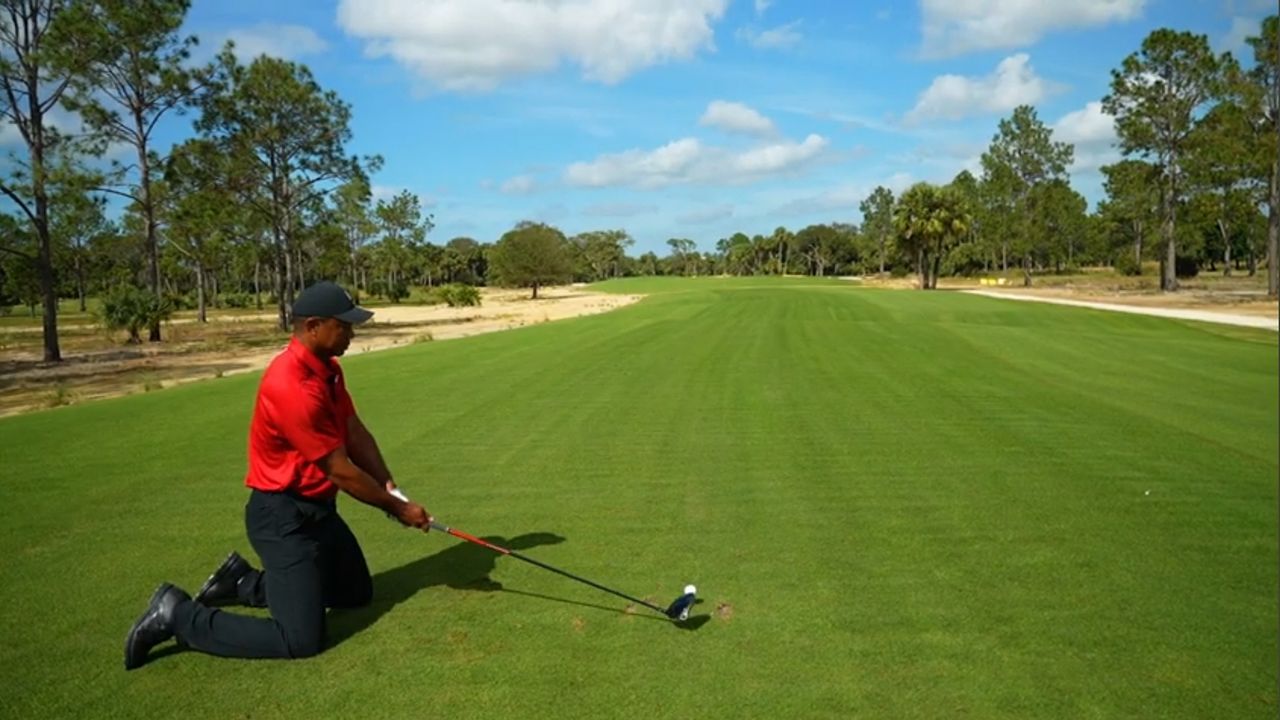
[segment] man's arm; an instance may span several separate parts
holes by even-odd
[[[375,480],[388,489],[394,489],[395,485],[375,439],[357,415],[352,414],[348,421],[348,439],[347,452],[351,461]]]
[[[353,463],[345,446],[340,446],[316,462],[326,473],[329,479],[343,491],[360,501],[383,510],[397,518],[406,525],[427,530],[432,518],[423,507],[416,503],[403,501],[389,493],[385,485]]]

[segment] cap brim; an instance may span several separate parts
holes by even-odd
[[[364,308],[357,306],[343,313],[333,316],[337,319],[354,325],[364,323],[373,317],[374,313]]]

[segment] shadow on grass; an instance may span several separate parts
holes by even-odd
[[[537,599],[589,608],[619,615],[630,614],[641,618],[669,622],[666,618],[635,611],[509,588],[489,578],[501,556],[490,550],[468,542],[461,542],[442,551],[373,576],[373,600],[364,608],[330,611],[327,621],[327,647],[335,647],[373,624],[392,608],[426,588],[444,586],[460,591],[503,592]],[[564,542],[565,538],[552,533],[535,532],[508,539],[498,536],[487,536],[482,539],[498,546],[518,551]],[[681,629],[696,630],[710,620],[710,615],[699,615],[674,624]],[[514,558],[506,562],[518,562]]]
[[[461,542],[437,553],[373,575],[373,597],[370,604],[362,608],[330,611],[327,626],[328,647],[334,647],[371,625],[392,608],[424,589],[441,586],[463,591],[493,592],[503,590],[503,586],[489,577],[501,556],[493,551],[471,543]],[[558,544],[566,540],[562,536],[545,532],[534,532],[507,539],[499,536],[487,536],[482,539],[499,546],[518,551],[540,546]]]

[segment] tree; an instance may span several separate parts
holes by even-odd
[[[883,275],[885,271],[886,247],[894,232],[893,222],[894,198],[892,191],[882,186],[877,186],[867,198],[859,205],[863,216],[862,232],[867,236],[874,239],[877,243],[879,255],[879,274]]]
[[[1126,57],[1120,68],[1112,71],[1111,93],[1103,99],[1103,110],[1113,116],[1122,151],[1126,156],[1137,155],[1154,159],[1160,176],[1161,231],[1165,246],[1162,262],[1161,289],[1168,292],[1177,291],[1176,262],[1177,254],[1176,211],[1182,199],[1187,147],[1200,110],[1218,91],[1220,62],[1211,52],[1206,36],[1160,28],[1148,35],[1138,52]]]
[[[571,241],[578,251],[587,269],[587,279],[592,282],[618,276],[626,248],[632,245],[634,241],[625,230],[590,231],[574,236]]]
[[[81,187],[71,186],[59,189],[51,205],[51,235],[54,242],[55,254],[59,260],[59,265],[69,270],[74,280],[80,311],[84,313],[87,309],[86,299],[90,267],[89,248],[94,239],[111,230],[104,211],[105,199],[91,195]]]
[[[43,357],[46,362],[61,361],[57,327],[57,296],[49,213],[50,185],[57,182],[56,174],[52,172],[55,158],[65,150],[65,137],[48,123],[49,114],[63,97],[71,77],[83,68],[83,55],[75,44],[76,30],[68,20],[68,0],[0,0],[0,88],[0,117],[16,127],[26,146],[26,157],[8,178],[0,179],[0,192],[14,204],[31,227],[35,245],[19,247],[5,240],[0,246],[7,254],[18,256],[34,268],[43,306]]]
[[[181,114],[207,80],[208,73],[185,68],[195,36],[180,38],[178,34],[190,4],[189,0],[97,0],[75,4],[72,14],[79,42],[87,49],[89,62],[85,72],[72,79],[73,92],[67,96],[67,106],[81,115],[86,125],[104,143],[121,143],[135,150],[137,183],[128,182],[129,169],[114,161],[109,184],[129,189],[109,189],[137,204],[144,226],[144,239],[149,265],[148,280],[152,293],[161,298],[157,218],[157,203],[151,186],[164,159],[154,152],[153,136],[160,121],[171,111]],[[149,328],[149,341],[161,340],[158,319]]]
[[[1070,144],[1053,141],[1051,130],[1040,121],[1033,107],[1024,105],[1016,108],[1010,118],[1002,119],[989,148],[982,156],[983,178],[986,189],[1003,209],[1003,229],[1016,251],[1023,258],[1024,284],[1030,286],[1033,255],[1044,251],[1048,238],[1035,232],[1037,227],[1031,222],[1036,212],[1035,202],[1043,197],[1034,191],[1041,184],[1066,180],[1066,168],[1071,164],[1074,151]]]
[[[374,210],[375,224],[382,236],[378,244],[378,254],[386,280],[387,296],[395,302],[407,295],[406,273],[416,256],[418,248],[425,240],[427,234],[433,226],[433,220],[429,214],[424,218],[418,196],[407,190],[403,190],[389,200],[378,200]]]
[[[157,215],[167,220],[170,246],[186,258],[194,268],[197,297],[197,321],[207,322],[207,276],[219,252],[234,234],[239,212],[229,185],[235,180],[230,173],[228,160],[210,140],[194,138],[174,148],[164,167],[163,181],[155,184],[153,199],[161,212]]]
[[[1269,166],[1267,252],[1268,276],[1268,294],[1275,298],[1280,292],[1280,16],[1274,15],[1264,19],[1259,36],[1247,38],[1253,50],[1255,65],[1247,75],[1254,89],[1254,96],[1263,112],[1252,116],[1263,120],[1254,124],[1257,157]]]
[[[917,183],[902,194],[895,208],[894,223],[897,242],[903,250],[915,256],[922,290],[935,289],[940,262],[943,255],[966,235],[971,219],[958,195],[949,188],[942,188],[926,183]]]
[[[208,100],[196,127],[216,141],[231,158],[247,185],[243,201],[271,235],[279,325],[288,330],[288,313],[292,300],[292,256],[297,249],[302,211],[326,195],[334,185],[376,169],[382,161],[377,157],[356,158],[344,155],[344,146],[350,139],[350,107],[332,91],[323,91],[305,66],[263,55],[246,67],[238,64],[229,46],[218,58],[226,80]]]
[[[1225,275],[1231,275],[1233,221],[1246,217],[1249,203],[1255,199],[1262,200],[1261,183],[1253,180],[1270,170],[1258,158],[1252,147],[1254,137],[1246,110],[1239,104],[1229,99],[1216,104],[1195,127],[1188,142],[1187,185],[1196,214],[1207,219],[1217,233],[1218,247],[1223,255]]]
[[[367,178],[360,174],[339,186],[333,194],[334,211],[333,220],[340,230],[345,243],[349,261],[350,287],[355,302],[359,302],[359,294],[361,283],[361,250],[377,231],[377,227],[370,213],[371,189]]]
[[[672,248],[671,261],[673,268],[679,268],[678,272],[685,275],[697,275],[697,265],[696,244],[693,240],[682,238],[669,238],[666,243]]]
[[[490,269],[499,284],[515,287],[532,287],[532,298],[537,300],[539,288],[544,285],[567,282],[572,275],[573,270],[566,237],[557,228],[541,223],[522,222],[502,236],[491,252]]]
[[[1104,188],[1108,198],[1100,208],[1100,214],[1126,238],[1133,247],[1134,268],[1139,275],[1146,237],[1159,218],[1159,169],[1143,160],[1130,159],[1100,168],[1104,176]]]

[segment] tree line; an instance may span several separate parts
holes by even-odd
[[[498,284],[531,287],[632,275],[775,274],[917,274],[921,288],[935,288],[939,276],[1018,270],[1028,285],[1036,274],[1101,264],[1138,274],[1144,260],[1159,260],[1161,288],[1176,291],[1179,277],[1205,269],[1255,273],[1265,258],[1270,294],[1277,292],[1276,243],[1280,220],[1280,52],[1275,15],[1266,19],[1250,42],[1251,63],[1211,53],[1205,36],[1158,29],[1112,73],[1111,91],[1101,105],[1115,120],[1124,160],[1103,168],[1106,198],[1093,210],[1068,181],[1075,148],[1057,140],[1029,105],[1001,120],[977,175],[964,170],[946,185],[916,184],[899,195],[878,186],[861,202],[862,224],[836,222],[721,239],[706,253],[690,238],[670,238],[667,253],[628,254],[634,242],[624,229],[600,229],[569,236],[551,225],[521,221],[493,243],[460,236],[439,244],[428,239],[436,220],[411,191],[375,199],[370,181],[383,158],[349,155],[351,107],[319,85],[305,65],[263,55],[243,64],[229,43],[207,64],[190,60],[198,39],[179,35],[190,0],[0,0],[0,111],[24,143],[0,183],[0,307],[23,303],[43,317],[45,360],[58,361],[58,299],[106,297],[154,342],[161,339],[162,319],[176,307],[192,307],[203,322],[209,307],[272,307],[283,329],[293,295],[321,277],[342,280],[355,292],[400,302],[417,286]],[[163,122],[192,115],[192,136],[166,148],[154,139]],[[108,197],[123,208],[111,219]],[[65,127],[69,115],[82,127]]]

